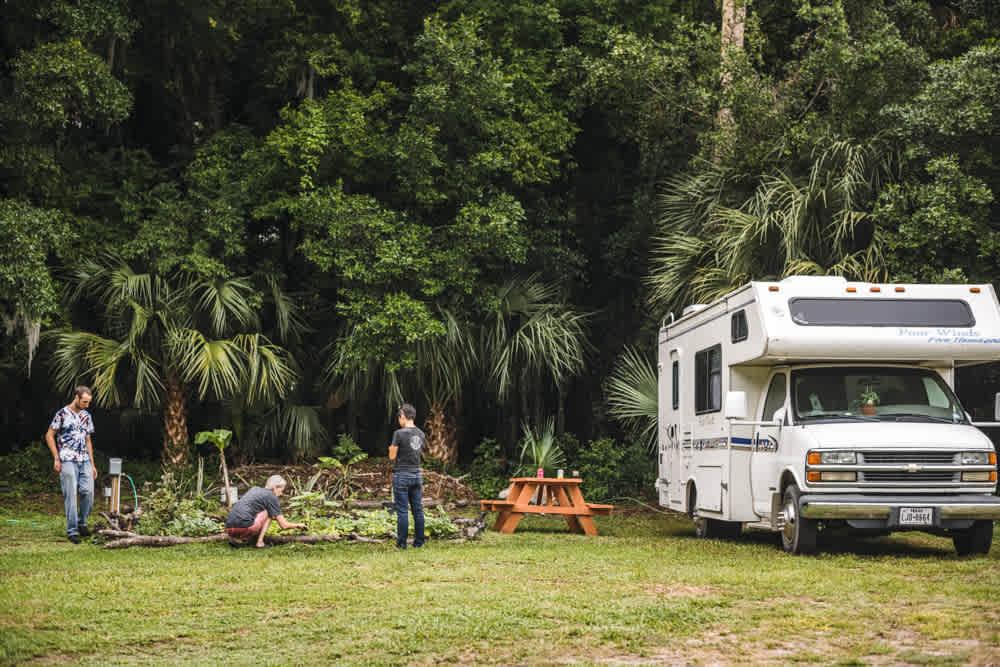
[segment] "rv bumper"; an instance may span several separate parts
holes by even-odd
[[[884,496],[876,497],[859,495],[805,494],[800,498],[800,516],[811,519],[877,520],[884,528],[903,527],[909,525],[906,518],[914,513],[908,512],[901,520],[901,509],[910,510],[924,508],[931,508],[931,526],[946,527],[953,521],[988,520],[1000,520],[1000,497],[987,495],[917,496]]]

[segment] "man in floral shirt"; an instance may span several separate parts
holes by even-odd
[[[90,535],[86,522],[93,504],[94,484],[97,474],[90,435],[94,432],[93,420],[88,410],[93,395],[87,386],[78,386],[75,391],[74,400],[56,413],[45,436],[49,448],[54,458],[54,470],[60,474],[60,482],[64,497],[67,537],[72,542],[78,544],[81,536],[85,537]],[[79,493],[79,505],[77,499]]]

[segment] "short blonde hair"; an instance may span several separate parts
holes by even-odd
[[[266,480],[265,488],[273,491],[275,488],[288,486],[287,485],[286,481],[282,476],[278,475],[272,475]]]

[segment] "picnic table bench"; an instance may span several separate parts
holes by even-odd
[[[604,516],[609,515],[613,509],[613,505],[588,503],[584,500],[580,487],[582,480],[578,478],[550,478],[524,477],[511,479],[512,485],[507,500],[480,500],[482,511],[499,512],[493,530],[512,534],[525,514],[563,515],[571,531],[594,536],[598,534],[591,517],[599,515]],[[532,499],[538,496],[538,504],[531,504]]]

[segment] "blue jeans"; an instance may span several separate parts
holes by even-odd
[[[422,506],[422,478],[420,473],[396,472],[393,477],[393,489],[395,508],[397,515],[397,547],[405,549],[406,548],[409,525],[408,518],[408,505],[412,510],[414,521],[414,547],[420,547],[425,543],[424,526],[425,521]]]
[[[61,465],[60,479],[61,487],[64,497],[66,521],[66,531],[68,536],[77,535],[79,531],[79,526],[85,526],[93,504],[94,480],[90,461],[81,462],[63,461]],[[77,499],[79,493],[79,505]]]

